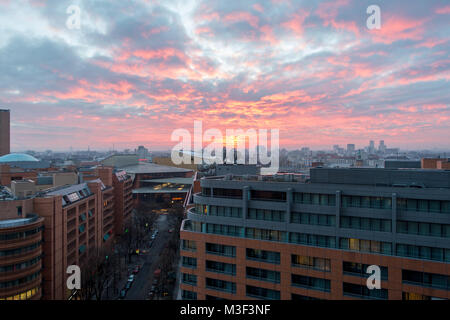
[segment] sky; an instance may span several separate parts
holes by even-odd
[[[0,108],[11,109],[11,147],[13,151],[24,150],[112,149],[134,148],[142,144],[151,150],[170,149],[178,142],[170,140],[173,130],[184,128],[193,133],[194,120],[202,121],[204,130],[217,127],[225,135],[225,129],[279,129],[280,146],[290,149],[305,147],[331,149],[332,145],[354,143],[361,147],[368,145],[370,140],[384,140],[387,146],[408,149],[450,148],[450,1],[370,0],[299,1],[295,0],[228,1],[218,0],[107,1],[57,0],[0,0]],[[381,29],[369,29],[366,24],[368,18],[367,7],[374,4],[380,7]],[[73,12],[66,13],[71,4],[80,7],[80,29],[66,26]]]

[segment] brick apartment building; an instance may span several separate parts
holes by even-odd
[[[445,170],[399,169],[338,169],[316,168],[311,170],[310,182],[303,183],[288,176],[220,176],[200,178],[201,191],[193,194],[193,202],[187,204],[187,219],[183,221],[180,233],[181,243],[181,273],[180,290],[182,299],[309,299],[362,299],[425,300],[450,298],[450,172]],[[366,272],[368,265],[378,265],[381,270],[381,289],[369,290],[366,285],[368,276]]]
[[[10,187],[1,186],[0,199],[0,300],[49,299],[68,299],[71,294],[66,288],[67,266],[75,264],[82,266],[92,250],[111,246],[118,227],[123,225],[125,220],[130,218],[133,206],[130,176],[121,172],[115,172],[111,167],[97,167],[89,177],[85,176],[83,182],[62,185],[43,190],[37,185],[35,180],[12,180]],[[67,175],[59,180],[57,181],[66,181]]]

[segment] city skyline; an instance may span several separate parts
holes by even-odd
[[[11,150],[68,150],[71,146],[76,149],[108,150],[114,143],[116,150],[144,144],[152,150],[169,150],[176,144],[170,141],[171,132],[180,128],[192,129],[192,119],[204,120],[205,126],[221,129],[253,128],[280,129],[280,147],[294,149],[304,146],[317,149],[350,143],[365,147],[369,140],[385,140],[387,145],[407,149],[448,149],[450,111],[449,102],[448,18],[450,7],[446,1],[431,1],[424,3],[343,0],[306,3],[299,1],[267,1],[232,3],[217,1],[134,1],[130,3],[98,1],[4,1],[0,2],[0,61],[0,107],[11,110]],[[378,4],[381,11],[381,29],[368,30],[366,7]],[[66,24],[68,18],[67,9],[72,4],[81,7],[80,29],[69,29]]]

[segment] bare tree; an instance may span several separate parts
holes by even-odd
[[[108,284],[112,277],[114,270],[117,266],[113,261],[108,258],[113,254],[111,250],[104,248],[95,248],[90,250],[87,259],[81,267],[81,297],[85,300],[93,300],[91,299],[101,300]]]

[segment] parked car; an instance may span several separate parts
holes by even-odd
[[[151,239],[154,240],[155,240],[156,236],[156,233],[154,233],[153,235],[152,233]]]
[[[170,233],[171,233],[175,230],[172,228],[167,231]]]
[[[138,265],[134,267],[136,268],[133,269],[133,274],[137,274],[140,270],[140,266]]]
[[[122,289],[120,292],[119,299],[123,300],[125,298],[126,294],[127,293],[125,289]]]
[[[158,283],[158,279],[153,279],[153,283],[152,281],[153,287],[157,285]]]
[[[128,281],[129,282],[133,282],[134,280],[134,276],[132,273],[130,276],[129,274]]]

